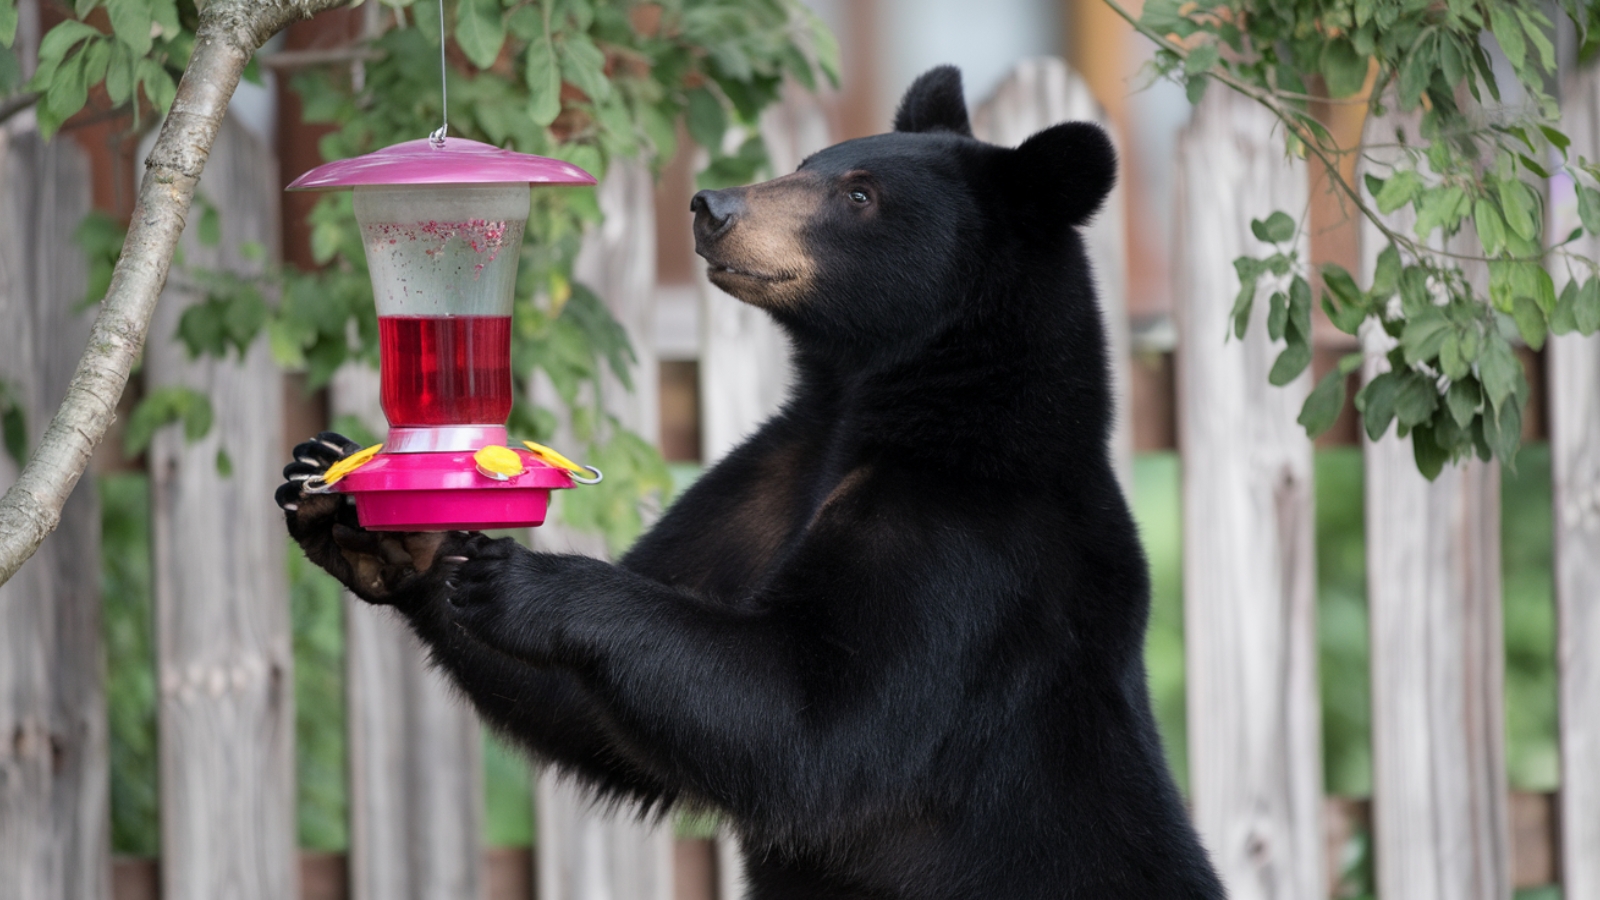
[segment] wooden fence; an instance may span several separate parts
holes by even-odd
[[[1219,89],[1210,92],[1181,140],[1176,225],[1176,378],[1183,489],[1191,801],[1201,834],[1236,900],[1292,900],[1329,895],[1344,840],[1371,828],[1379,894],[1386,900],[1487,900],[1558,879],[1568,900],[1600,900],[1600,455],[1600,338],[1557,337],[1548,349],[1563,771],[1560,795],[1508,795],[1505,769],[1496,468],[1471,463],[1426,483],[1393,435],[1366,445],[1367,555],[1373,686],[1374,799],[1324,798],[1318,713],[1311,445],[1294,421],[1309,378],[1276,390],[1265,383],[1275,352],[1259,320],[1244,340],[1223,341],[1235,286],[1231,258],[1257,250],[1248,219],[1309,202],[1305,167],[1284,157],[1270,117]],[[294,852],[293,683],[280,525],[270,497],[283,443],[280,380],[258,349],[239,364],[194,363],[165,339],[195,291],[175,280],[156,320],[144,377],[207,391],[219,415],[213,433],[197,445],[164,433],[150,450],[161,745],[161,861],[110,861],[106,727],[95,570],[98,512],[92,490],[78,490],[58,532],[0,593],[0,900],[287,898],[464,898],[736,900],[742,893],[732,841],[694,842],[599,811],[547,776],[537,786],[538,852],[483,848],[479,729],[474,717],[424,664],[417,643],[385,613],[346,599],[351,851],[344,857]],[[31,424],[45,420],[83,343],[84,322],[68,312],[84,285],[67,236],[88,207],[85,159],[64,140],[46,150],[20,116],[0,134],[0,376]],[[654,284],[654,192],[642,170],[619,165],[600,189],[608,224],[586,246],[581,267],[631,332],[647,371],[637,395],[604,387],[607,409],[647,433],[655,429],[653,315],[662,298],[687,296]],[[711,462],[771,410],[787,381],[780,339],[765,318],[698,283],[703,445]],[[184,245],[191,259],[246,270],[230,246],[250,238],[271,246],[278,232],[272,156],[248,129],[228,124],[201,187],[223,213],[227,246]],[[1061,118],[1096,118],[1087,90],[1058,60],[1024,62],[974,117],[981,135],[1008,143]],[[1089,234],[1117,358],[1129,360],[1120,199]],[[815,101],[794,95],[762,122],[780,170],[831,140]],[[1564,93],[1573,152],[1600,159],[1600,72],[1570,78]],[[375,418],[372,374],[348,370],[332,388],[332,410]],[[544,546],[595,546],[553,527],[536,535]],[[1573,205],[1557,191],[1550,205],[1560,234]],[[1122,427],[1113,448],[1127,474],[1131,440]],[[1117,382],[1124,426],[1132,420],[1123,366]],[[1376,257],[1374,235],[1363,234],[1363,259]]]

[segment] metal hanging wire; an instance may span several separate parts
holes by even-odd
[[[439,0],[440,44],[440,78],[442,113],[442,123],[440,127],[429,135],[429,140],[434,147],[439,148],[444,145],[448,129],[448,102],[446,56],[445,44],[446,40],[444,0]]]

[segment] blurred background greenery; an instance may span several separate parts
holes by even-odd
[[[113,843],[117,854],[153,855],[158,852],[155,709],[148,533],[148,483],[142,474],[103,477],[105,627],[109,657],[112,752]],[[1515,472],[1503,473],[1502,506],[1508,758],[1510,783],[1515,791],[1551,791],[1557,784],[1556,714],[1549,452],[1544,444],[1524,449]],[[1365,797],[1371,788],[1370,719],[1361,454],[1358,448],[1319,451],[1316,462],[1319,634],[1326,787],[1330,794]],[[294,630],[300,842],[307,849],[338,851],[347,847],[342,612],[337,585],[291,549],[287,554]],[[1151,562],[1155,606],[1146,650],[1152,693],[1171,765],[1181,785],[1187,785],[1182,604],[1179,458],[1170,452],[1136,458],[1134,504]],[[490,736],[485,742],[486,840],[495,846],[526,846],[534,839],[530,771],[523,756]],[[1371,891],[1364,838],[1358,837],[1348,854],[1344,896],[1361,897]],[[1544,889],[1519,893],[1521,900],[1555,900],[1560,892]],[[694,466],[674,466],[673,475],[680,488],[694,478]],[[681,831],[704,834],[706,822],[684,822]]]

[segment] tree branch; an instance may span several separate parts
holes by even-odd
[[[349,0],[214,0],[204,5],[190,60],[150,157],[120,259],[85,350],[61,406],[17,482],[0,499],[0,585],[9,579],[58,525],[62,509],[111,421],[132,367],[142,352],[154,308],[161,292],[201,174],[242,71],[253,53],[271,36],[294,21],[345,4]]]
[[[1507,261],[1512,262],[1540,262],[1543,257],[1500,257],[1495,260],[1482,256],[1458,253],[1439,248],[1432,248],[1392,229],[1380,213],[1365,202],[1357,186],[1346,181],[1339,170],[1337,157],[1363,148],[1346,149],[1325,147],[1317,137],[1297,122],[1298,116],[1285,110],[1278,101],[1284,96],[1305,97],[1260,89],[1220,69],[1215,69],[1204,74],[1264,107],[1301,141],[1301,145],[1325,167],[1331,183],[1356,207],[1357,211],[1380,231],[1388,241],[1419,259],[1425,256],[1434,256],[1469,262]],[[1103,0],[1112,10],[1138,32],[1162,48],[1183,59],[1188,59],[1189,49],[1148,27],[1114,0]],[[1311,98],[1326,103],[1328,98]],[[1381,85],[1372,88],[1379,91]]]

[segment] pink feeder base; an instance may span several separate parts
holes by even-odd
[[[538,526],[545,520],[550,491],[574,486],[568,471],[550,466],[528,451],[514,450],[526,466],[522,474],[501,482],[479,472],[470,451],[410,453],[381,453],[336,483],[333,490],[354,496],[360,525],[372,531],[452,531]]]

